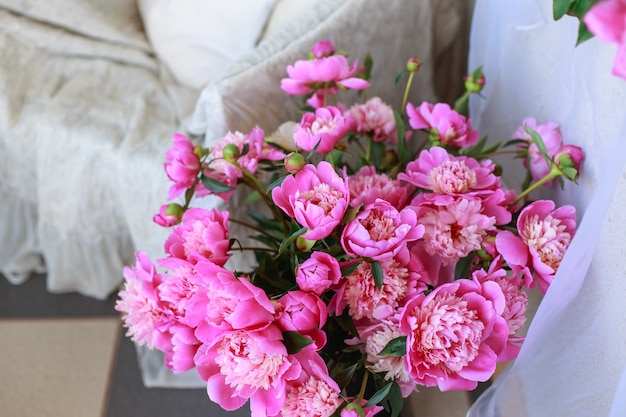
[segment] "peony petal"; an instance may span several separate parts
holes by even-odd
[[[525,266],[528,262],[529,250],[521,238],[509,231],[501,231],[496,236],[496,249],[502,256],[509,265]]]

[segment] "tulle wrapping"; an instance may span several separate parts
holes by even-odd
[[[587,154],[579,185],[567,184],[562,191],[556,186],[543,193],[561,204],[574,204],[578,210],[579,228],[552,284],[536,313],[519,356],[471,408],[468,417],[523,416],[555,416],[626,415],[624,376],[626,360],[626,308],[626,261],[623,238],[626,227],[626,180],[624,174],[626,154],[622,141],[626,134],[626,82],[610,74],[616,48],[593,39],[575,48],[577,21],[569,16],[558,22],[552,20],[552,0],[522,1],[477,0],[470,42],[470,69],[482,65],[488,82],[482,96],[473,98],[470,104],[470,114],[481,133],[496,139],[508,138],[524,117],[533,116],[541,123],[551,120],[560,123],[566,142],[581,146]],[[521,172],[506,179],[509,184],[518,184],[522,176]]]

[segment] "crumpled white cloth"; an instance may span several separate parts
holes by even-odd
[[[623,238],[626,228],[626,150],[622,143],[626,135],[626,81],[610,75],[616,47],[593,39],[575,48],[578,22],[569,16],[555,23],[552,18],[552,1],[478,0],[475,7],[470,44],[470,67],[483,66],[487,81],[483,96],[471,99],[470,115],[480,132],[496,140],[509,138],[524,117],[533,116],[541,123],[551,120],[560,124],[566,142],[581,146],[587,155],[579,185],[568,183],[562,191],[556,185],[542,195],[556,199],[559,204],[573,204],[578,210],[579,228],[552,284],[536,313],[519,356],[471,408],[468,417],[626,416],[626,349],[626,259]],[[506,179],[509,184],[518,184],[522,176],[520,171]],[[512,166],[512,161],[505,161],[507,172]]]

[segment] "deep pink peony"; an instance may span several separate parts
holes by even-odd
[[[378,174],[373,166],[365,165],[355,174],[349,178],[349,182],[351,198],[351,206],[356,207],[362,204],[365,206],[374,202],[379,198],[387,201],[394,207],[399,210],[405,208],[409,201],[410,197],[414,190],[412,186],[391,178],[386,174]]]
[[[497,359],[506,346],[509,333],[506,321],[502,316],[506,301],[499,285],[493,282],[480,283],[476,280],[460,279],[453,282],[441,285],[427,295],[419,294],[408,302],[400,318],[400,331],[407,336],[407,353],[405,357],[405,364],[411,377],[418,385],[437,386],[443,391],[459,389],[464,390],[475,389],[478,381],[487,381],[494,373]]]
[[[539,200],[530,204],[522,210],[517,221],[518,236],[509,231],[500,231],[496,237],[496,248],[510,267],[517,273],[523,272],[525,285],[531,289],[536,284],[544,294],[547,290],[575,233],[576,227],[576,215],[574,206],[567,205],[557,208],[552,200]]]
[[[197,327],[196,335],[203,343],[210,343],[215,336],[216,329],[220,331],[226,331],[243,329],[248,330],[258,330],[269,326],[274,320],[275,309],[265,292],[260,288],[255,286],[243,277],[238,278],[232,272],[210,262],[202,262],[195,266],[195,273],[202,277],[203,286],[189,300],[186,315],[186,322],[192,327]]]
[[[126,280],[125,287],[119,293],[119,297],[114,308],[122,314],[122,319],[128,330],[126,334],[135,342],[141,345],[145,345],[150,348],[157,348],[166,351],[170,346],[169,335],[167,331],[173,322],[173,320],[159,299],[157,288],[163,278],[162,274],[157,273],[156,268],[145,253],[140,252],[136,254],[136,262],[135,266],[124,268],[123,273]]]
[[[404,173],[398,174],[398,179],[423,189],[430,190],[438,194],[450,194],[454,195],[474,193],[478,191],[492,190],[500,186],[498,179],[494,174],[495,164],[489,159],[480,162],[473,158],[464,156],[453,156],[443,148],[437,146],[421,152],[418,158],[408,163]]]
[[[350,108],[349,112],[352,122],[352,130],[361,133],[370,133],[375,142],[393,143],[397,143],[397,138],[395,117],[392,108],[378,97],[373,97],[363,104],[357,104]]]
[[[612,71],[613,74],[626,79],[626,1],[622,0],[604,0],[598,2],[591,7],[585,15],[583,19],[589,30],[596,36],[603,41],[613,43],[617,43],[618,48]]]
[[[231,411],[238,409],[250,400],[251,417],[263,417],[277,415],[285,402],[287,381],[297,379],[301,372],[301,365],[294,359],[289,357],[282,340],[282,334],[279,328],[273,324],[263,329],[254,331],[238,330],[225,332],[219,337],[203,344],[196,353],[195,361],[200,377],[207,381],[207,391],[211,400],[219,404],[224,410]]]
[[[299,288],[305,291],[309,291],[314,293],[320,295],[332,286],[338,283],[341,277],[341,271],[340,266],[335,257],[323,252],[316,251],[311,254],[311,257],[297,267],[296,276],[296,282]]]
[[[288,78],[281,79],[281,88],[286,92],[293,95],[302,95],[310,93],[316,84],[323,83],[329,86],[339,86],[349,89],[363,90],[370,86],[369,82],[356,76],[358,65],[357,60],[350,64],[345,56],[341,55],[333,55],[311,60],[301,60],[287,67]]]
[[[172,147],[166,153],[166,161],[164,167],[168,178],[175,183],[169,189],[168,199],[171,200],[177,197],[186,189],[193,186],[195,184],[200,168],[200,161],[198,155],[194,152],[195,146],[187,137],[181,134],[174,134]]]
[[[308,230],[302,237],[309,240],[318,240],[329,236],[340,223],[348,207],[350,195],[347,179],[339,177],[330,163],[323,161],[316,166],[309,164],[294,176],[289,176],[277,187],[272,190],[272,198],[275,204],[279,207],[288,215]]]
[[[468,255],[473,251],[480,249],[483,240],[489,231],[495,230],[496,217],[484,215],[482,202],[479,198],[463,197],[458,197],[442,205],[434,205],[430,206],[424,205],[417,207],[417,211],[420,223],[425,226],[424,241],[424,249],[428,254],[440,256],[444,264],[450,264]]]
[[[523,330],[526,318],[526,312],[528,304],[528,298],[526,292],[522,290],[522,285],[518,275],[508,276],[506,271],[502,267],[502,261],[501,256],[497,256],[491,263],[487,271],[480,269],[473,273],[472,277],[480,282],[492,281],[498,284],[502,291],[506,301],[504,310],[501,315],[506,320],[509,332],[509,336],[506,347],[498,358],[498,362],[503,362],[516,358],[520,349],[520,345],[525,339],[518,334]]]
[[[210,261],[220,266],[224,265],[230,256],[228,252],[230,246],[228,222],[229,212],[215,209],[209,210],[201,208],[191,208],[184,213],[181,225],[174,228],[164,244],[165,251],[172,257],[186,260],[193,264],[203,261]]]
[[[316,151],[320,153],[328,153],[332,151],[336,143],[341,140],[349,129],[351,124],[349,115],[344,115],[337,107],[331,106],[316,108],[315,113],[308,112],[303,115],[294,135],[294,139],[298,147],[306,151],[311,151],[317,146]]]
[[[525,130],[525,126],[537,132],[542,139],[544,143],[548,156],[552,158],[563,145],[563,138],[558,124],[550,121],[543,124],[538,124],[534,118],[526,118],[513,134],[511,139],[521,139],[527,142],[523,147],[528,147],[528,158],[524,160],[524,165],[529,168],[532,178],[536,181],[546,176],[550,171],[550,167],[529,134]]]
[[[309,337],[314,341],[317,349],[321,349],[326,343],[326,333],[320,330],[325,325],[328,315],[326,304],[316,294],[299,290],[290,291],[277,300],[274,304],[276,309],[276,321],[281,330],[286,331],[293,331]]]
[[[377,260],[389,259],[395,256],[401,251],[406,249],[406,243],[422,238],[424,232],[424,227],[417,224],[417,217],[415,211],[410,208],[405,208],[399,211],[388,202],[378,198],[374,203],[367,206],[349,223],[345,227],[341,236],[341,244],[347,254],[354,257],[362,257]]]
[[[474,145],[478,140],[478,131],[471,129],[471,120],[451,109],[449,105],[445,103],[439,103],[433,104],[425,102],[417,107],[408,102],[406,109],[410,126],[414,129],[426,129],[430,131],[432,135],[436,137],[438,141],[445,145],[460,147],[468,147]]]

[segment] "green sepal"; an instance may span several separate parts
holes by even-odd
[[[313,340],[309,339],[297,332],[293,331],[286,331],[282,332],[283,338],[283,342],[289,354],[296,354],[302,350],[302,349],[311,344],[314,343]]]

